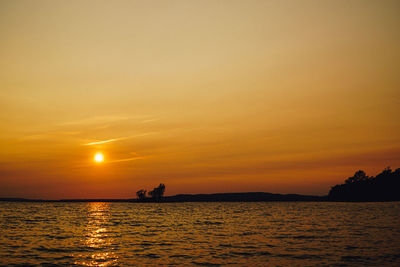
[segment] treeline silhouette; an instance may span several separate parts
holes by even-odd
[[[344,184],[335,185],[330,190],[328,197],[329,200],[338,201],[400,201],[400,167],[393,172],[389,166],[379,174],[374,177],[370,177],[362,170],[357,171],[353,176],[346,179]]]

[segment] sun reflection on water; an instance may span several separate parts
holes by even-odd
[[[75,262],[75,264],[90,266],[106,266],[115,265],[117,261],[117,256],[112,250],[113,239],[108,228],[110,224],[110,207],[109,203],[92,202],[88,203],[87,214],[87,224],[85,229],[86,233],[81,241],[83,246],[89,253],[79,255],[80,260]]]

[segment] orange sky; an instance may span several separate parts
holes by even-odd
[[[282,193],[327,194],[330,186],[340,183],[360,168],[373,176],[386,167],[400,168],[400,1],[392,1],[145,1],[0,1],[0,197],[54,198],[130,198],[141,188],[151,189],[161,182],[166,183],[166,194],[259,191]],[[102,152],[106,160],[102,163],[93,163],[95,152]]]

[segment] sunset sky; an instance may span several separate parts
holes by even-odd
[[[140,188],[151,189],[161,182],[166,184],[166,194],[264,191],[276,193],[327,194],[331,186],[342,182],[360,168],[374,176],[386,167],[400,168],[400,1],[339,1],[216,1],[26,1],[2,0],[0,6],[0,197],[18,197],[52,199],[69,198],[132,198]],[[94,161],[95,153],[102,153],[104,161]]]

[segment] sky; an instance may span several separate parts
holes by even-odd
[[[0,6],[0,196],[51,199],[74,198],[132,198],[139,189],[151,189],[164,182],[167,196],[182,193],[254,192],[292,193],[326,195],[332,185],[340,183],[360,169],[373,176],[388,166],[400,168],[400,2],[387,0],[281,1],[193,1],[189,0],[113,1],[13,1],[2,0]],[[102,153],[105,161],[97,163],[93,160],[96,153]]]

